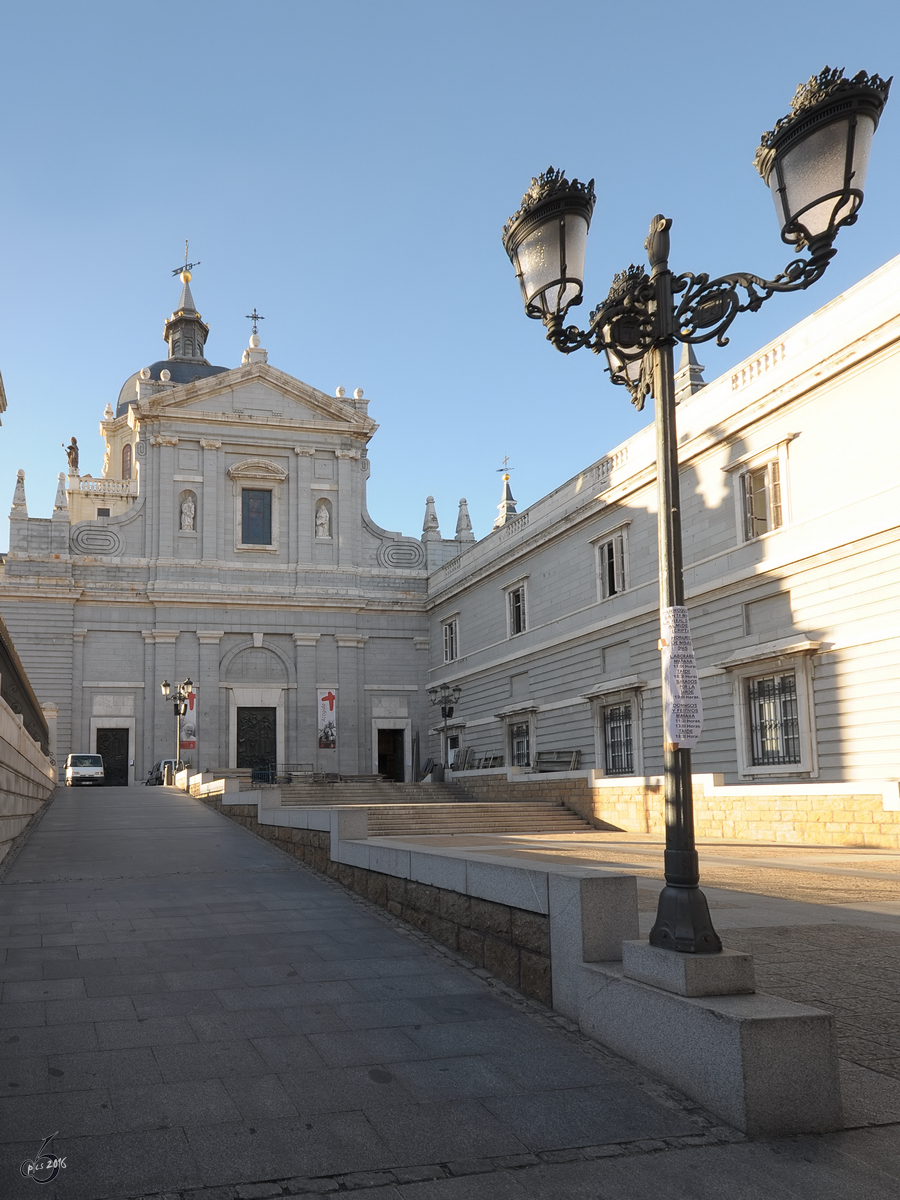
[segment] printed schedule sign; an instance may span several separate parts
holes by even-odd
[[[663,696],[665,741],[683,749],[691,749],[696,745],[702,729],[703,717],[702,701],[687,609],[682,605],[661,610],[661,629],[660,646],[662,657]]]
[[[317,689],[317,698],[318,718],[317,723],[318,749],[335,750],[337,737],[336,720],[336,691],[332,689]]]

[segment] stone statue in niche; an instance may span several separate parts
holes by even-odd
[[[69,475],[78,475],[79,459],[79,450],[76,438],[73,436],[68,447],[62,444],[68,459]]]
[[[332,534],[331,529],[331,516],[327,502],[321,502],[317,505],[315,521],[315,534],[316,538],[331,538]]]
[[[193,497],[190,493],[182,499],[181,508],[181,519],[180,530],[186,532],[194,532],[195,526],[195,516],[196,510]]]

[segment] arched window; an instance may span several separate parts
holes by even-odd
[[[132,473],[132,447],[130,443],[126,443],[122,449],[121,472],[121,476],[122,480],[130,480]]]

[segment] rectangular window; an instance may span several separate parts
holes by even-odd
[[[525,631],[526,627],[526,607],[525,586],[521,585],[507,592],[509,613],[509,636],[514,636]]]
[[[443,626],[443,662],[448,663],[455,661],[458,656],[458,625],[455,619],[445,623]]]
[[[513,724],[510,728],[510,750],[511,766],[530,766],[530,727],[528,722]]]
[[[751,765],[756,766],[772,766],[801,763],[801,752],[796,674],[792,671],[784,674],[773,674],[749,680],[747,686]]]
[[[741,476],[744,540],[750,540],[782,526],[783,522],[781,469],[778,458],[752,469]]]
[[[630,702],[607,707],[603,712],[605,756],[605,771],[607,775],[634,775],[632,708]]]
[[[608,539],[598,545],[598,561],[602,598],[606,599],[618,594],[626,589],[626,544],[625,531],[621,530]]]
[[[271,490],[255,489],[242,489],[242,535],[241,539],[243,544],[272,545],[272,523],[271,519],[272,501],[272,494]]]

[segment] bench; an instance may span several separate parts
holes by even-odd
[[[535,754],[531,769],[533,773],[555,771],[573,771],[578,769],[580,750],[562,750],[540,751]]]

